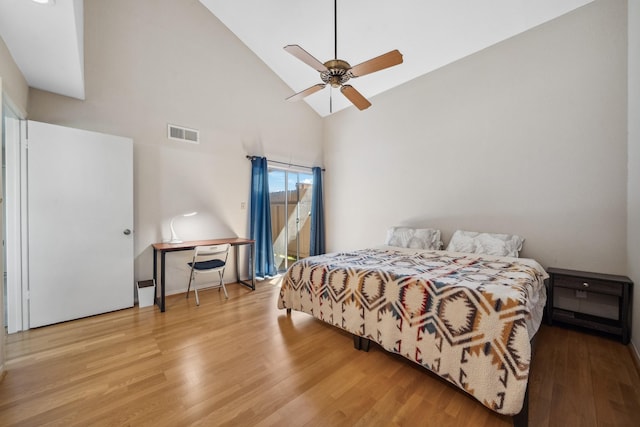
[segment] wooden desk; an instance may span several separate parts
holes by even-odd
[[[156,295],[155,302],[159,305],[161,313],[165,311],[165,257],[167,252],[174,252],[179,251],[192,250],[197,246],[224,244],[229,244],[235,248],[235,266],[237,282],[248,287],[255,291],[255,267],[254,263],[255,257],[255,240],[240,238],[225,238],[223,239],[200,240],[194,241],[187,241],[180,243],[155,243],[152,245],[154,251],[153,258],[153,276],[155,283],[159,285],[161,294],[159,300]],[[250,245],[250,257],[249,262],[251,273],[251,283],[241,280],[239,273],[239,247],[243,245]],[[157,254],[159,251],[161,255],[160,281],[157,280]]]

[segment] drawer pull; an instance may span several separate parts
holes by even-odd
[[[582,283],[584,284],[582,284],[584,288],[588,288],[589,287],[589,283],[585,282]]]

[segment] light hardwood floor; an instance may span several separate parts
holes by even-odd
[[[0,385],[0,426],[186,426],[191,425],[214,426],[511,426],[511,418],[495,414],[470,397],[419,367],[374,345],[368,353],[354,350],[350,335],[299,312],[289,316],[276,308],[277,286],[276,280],[260,282],[255,292],[235,284],[228,285],[229,301],[217,289],[201,292],[201,306],[196,308],[193,294],[187,301],[182,294],[167,298],[168,310],[162,315],[156,307],[135,308],[9,335],[7,342],[7,372]],[[530,426],[640,426],[640,380],[628,348],[616,341],[558,327],[543,326],[539,332],[530,389]]]

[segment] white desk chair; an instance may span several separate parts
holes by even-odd
[[[230,244],[220,244],[222,245],[196,246],[194,249],[193,261],[187,264],[191,267],[191,270],[186,298],[188,298],[191,285],[193,281],[193,285],[196,299],[196,304],[199,305],[199,299],[195,279],[197,274],[213,273],[217,272],[219,276],[219,285],[216,287],[224,289],[225,298],[229,297],[224,283],[223,276],[226,265]]]

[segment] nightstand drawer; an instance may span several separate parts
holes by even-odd
[[[618,296],[622,296],[623,286],[619,283],[589,278],[583,278],[571,276],[558,275],[554,277],[554,286],[559,287],[587,291],[595,293],[605,294]]]

